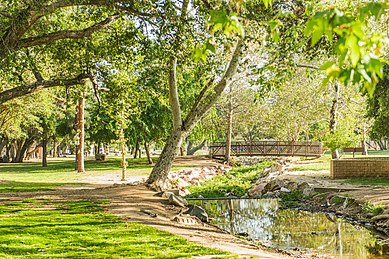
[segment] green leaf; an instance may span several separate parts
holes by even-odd
[[[316,45],[316,44],[321,38],[323,34],[323,31],[320,29],[322,28],[316,27],[312,34],[311,44],[312,46]]]
[[[354,35],[349,35],[346,40],[346,44],[348,47],[350,51],[350,59],[351,63],[354,68],[356,67],[360,59],[361,55],[360,51],[360,47],[358,44],[358,38]]]
[[[270,7],[269,6],[270,3],[271,5],[272,1],[273,0],[263,0],[263,2],[266,8]]]
[[[332,61],[327,61],[327,62],[322,65],[321,65],[319,69],[322,70],[326,70],[333,65],[334,65],[334,62]]]
[[[206,50],[208,50],[214,53],[216,52],[215,46],[209,42],[207,42],[206,45]]]

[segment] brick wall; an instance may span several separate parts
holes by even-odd
[[[389,178],[389,157],[372,157],[370,158],[361,158],[339,159],[335,159],[331,160],[331,170],[330,174],[331,178],[335,179],[346,178],[356,178],[379,177],[385,177]]]

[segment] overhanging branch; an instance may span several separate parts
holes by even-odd
[[[65,39],[78,39],[86,37],[90,37],[93,33],[101,30],[109,26],[113,22],[119,18],[116,14],[115,16],[111,16],[100,22],[82,30],[74,30],[60,31],[43,35],[41,36],[27,38],[19,40],[18,48],[25,48],[39,45],[43,44],[47,44],[58,40]]]
[[[69,79],[60,79],[46,80],[38,81],[28,85],[24,85],[7,90],[0,93],[0,104],[4,103],[10,100],[33,93],[40,90],[57,86],[71,86],[75,85],[82,84],[84,79],[89,79],[93,81],[94,79],[92,74],[81,73],[77,77]]]

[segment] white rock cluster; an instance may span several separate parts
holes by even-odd
[[[187,186],[192,185],[198,186],[200,183],[217,175],[222,175],[231,170],[231,167],[223,165],[218,165],[220,166],[209,167],[191,168],[187,168],[168,173],[167,181],[165,181],[165,186],[162,188],[165,190],[179,190],[182,196],[189,194],[189,191],[187,190]]]

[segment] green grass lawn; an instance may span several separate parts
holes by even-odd
[[[0,192],[9,191],[33,191],[50,189],[65,184],[84,183],[86,177],[108,174],[121,174],[121,158],[112,156],[105,161],[96,161],[91,158],[85,161],[86,173],[76,173],[74,158],[57,158],[48,160],[48,167],[43,168],[40,162],[8,163],[0,163],[0,180],[6,181],[0,184]],[[154,166],[147,163],[147,158],[127,158],[127,176],[148,176]],[[175,166],[171,170],[177,170],[183,168]]]
[[[67,202],[59,204],[54,204],[46,200],[24,200],[26,201],[0,205],[0,258],[7,258],[188,258],[201,255],[222,255],[226,253],[195,244],[175,235],[141,224],[125,222],[119,217],[110,214],[104,213],[98,202],[94,203],[89,201]]]

